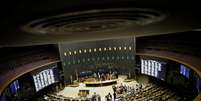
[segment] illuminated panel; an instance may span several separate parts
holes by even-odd
[[[6,95],[2,95],[1,97],[1,101],[7,101]]]
[[[165,79],[166,67],[165,68],[166,63],[154,60],[149,60],[141,59],[141,73],[144,74],[152,76],[160,79],[163,80]]]
[[[44,70],[34,75],[33,74],[33,78],[35,86],[36,91],[38,91],[49,85],[50,85],[56,82],[55,77],[53,71],[54,73],[53,69],[47,69],[45,70]]]
[[[144,68],[145,67],[141,68],[141,73],[144,74]],[[144,66],[144,60],[141,60],[141,65]]]
[[[197,77],[196,75],[196,87],[198,94],[200,92],[201,86],[201,80],[198,75]]]
[[[180,67],[180,74],[181,74],[187,78],[189,78],[190,73],[190,69],[185,66],[181,64]]]
[[[20,81],[17,80],[13,81],[10,85],[10,90],[12,94],[18,93],[17,92],[20,87],[19,84],[19,82]]]

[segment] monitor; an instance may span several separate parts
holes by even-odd
[[[50,69],[46,69],[39,72],[33,75],[32,75],[34,82],[36,91],[38,91],[44,88],[45,87],[46,87],[56,82],[57,82],[57,75],[55,75],[55,69],[53,68],[48,68]]]
[[[14,81],[10,84],[10,88],[11,94],[13,94],[17,93],[18,89],[19,91],[20,85],[19,87],[19,82],[20,81],[16,80]]]
[[[180,64],[180,74],[181,74],[187,78],[189,78],[190,74],[190,69],[185,66],[186,65]]]
[[[165,62],[157,61],[158,60],[141,59],[141,73],[144,74],[158,78],[162,80],[165,80],[166,67],[166,63]]]

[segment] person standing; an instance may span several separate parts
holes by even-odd
[[[105,96],[105,101],[108,101],[108,95]]]
[[[112,101],[112,96],[109,92],[108,95],[105,96],[106,101]]]
[[[101,76],[99,72],[98,73],[98,81],[102,80],[101,79]]]
[[[114,92],[116,92],[116,86],[113,85],[112,87]]]
[[[109,92],[108,97],[108,101],[112,101],[112,96]]]
[[[92,101],[96,101],[96,92],[94,92],[94,94],[92,96]]]
[[[114,92],[113,95],[114,101],[115,101],[116,97],[116,92]]]

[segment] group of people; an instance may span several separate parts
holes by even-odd
[[[142,90],[142,84],[136,84],[135,88],[134,86],[129,86],[121,84],[118,86],[112,86],[114,92],[116,92],[118,94],[122,94],[127,93],[132,91],[133,92],[138,92],[141,88]]]
[[[140,90],[144,89],[142,88],[142,84],[136,84],[135,86],[131,86],[120,84],[121,85],[113,86],[112,85],[113,90],[114,94],[113,92],[114,101],[115,101],[116,97],[118,100],[117,96],[120,97],[124,95],[126,95],[130,93],[131,94],[132,93],[133,94],[139,92],[140,92]],[[132,99],[131,101],[133,101]]]
[[[92,96],[92,100],[90,101],[101,101],[101,96],[97,94],[94,92],[94,94]],[[105,97],[105,101],[112,101],[112,96],[109,92]],[[114,98],[115,99],[115,95]],[[114,100],[114,101],[115,101],[116,100]]]
[[[115,72],[100,73],[102,72],[95,72],[90,75],[87,75],[79,77],[79,81],[82,82],[89,79],[90,78],[92,78],[97,81],[102,81],[116,79],[118,78],[118,73],[114,71]]]
[[[99,81],[111,80],[112,79],[118,78],[118,76],[117,72],[107,73],[101,73],[97,72],[99,73],[94,73],[93,76],[95,78]]]

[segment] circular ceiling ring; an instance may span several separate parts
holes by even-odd
[[[99,31],[113,30],[119,28],[125,28],[131,26],[135,27],[136,26],[142,26],[161,21],[167,16],[162,12],[157,10],[145,8],[114,8],[110,9],[102,9],[94,10],[80,11],[68,13],[61,14],[53,16],[46,17],[39,19],[38,19],[31,21],[23,26],[22,25],[22,30],[23,30],[30,33],[40,35],[60,35],[72,33],[73,33],[94,32]]]

